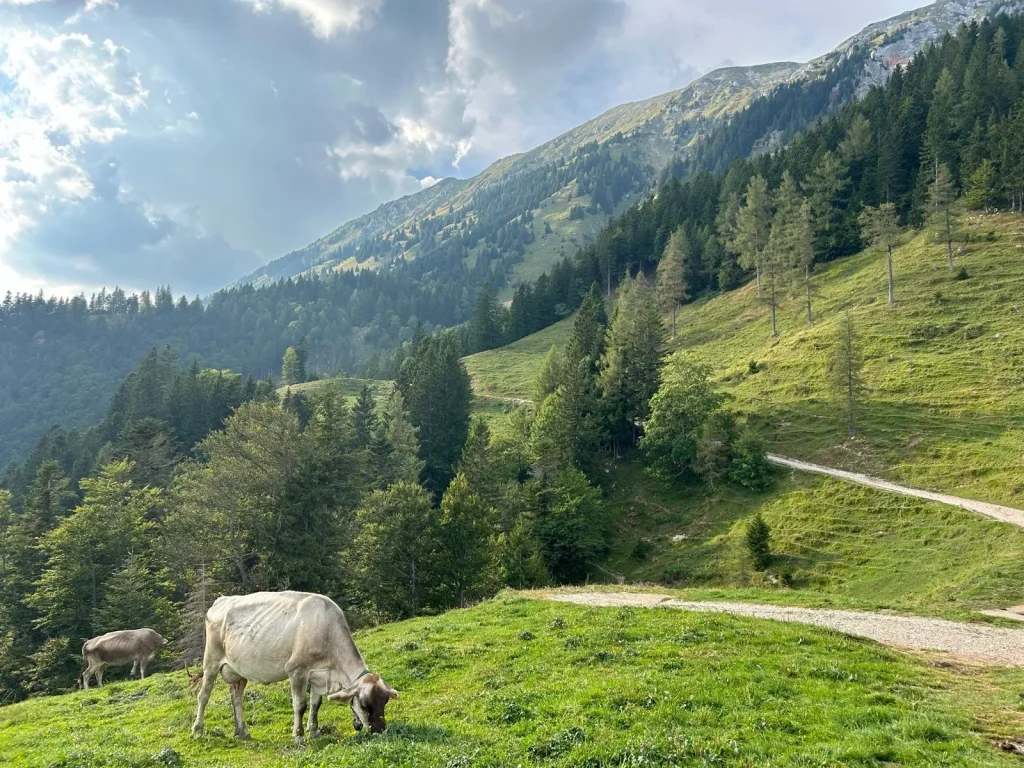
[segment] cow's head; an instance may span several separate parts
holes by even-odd
[[[398,698],[398,692],[389,686],[374,672],[361,677],[348,687],[328,696],[332,701],[350,704],[354,714],[353,723],[356,730],[361,730],[365,725],[374,734],[384,731],[386,727],[385,714],[385,707],[389,700]]]

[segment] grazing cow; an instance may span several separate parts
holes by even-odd
[[[230,685],[236,737],[249,739],[243,715],[244,690],[248,682],[271,683],[289,679],[293,710],[293,737],[297,744],[303,741],[303,716],[307,708],[306,693],[310,688],[308,728],[310,738],[319,736],[318,712],[324,697],[350,705],[354,714],[353,723],[358,731],[367,726],[374,734],[386,729],[384,714],[385,704],[399,695],[377,675],[369,671],[353,640],[343,612],[330,598],[317,594],[288,591],[221,597],[208,610],[205,623],[206,635],[202,684],[198,694],[198,711],[192,731],[196,735],[203,731],[205,710],[218,673]]]
[[[83,676],[83,689],[88,690],[90,677],[94,676],[99,687],[103,685],[103,673],[106,667],[122,665],[132,662],[133,666],[130,675],[134,675],[137,668],[140,673],[140,679],[145,679],[147,666],[153,659],[160,648],[167,643],[166,639],[152,629],[145,628],[141,629],[115,631],[87,640],[82,647],[82,657],[86,666]]]

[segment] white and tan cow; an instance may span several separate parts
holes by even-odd
[[[103,686],[103,671],[108,667],[132,663],[131,676],[139,669],[141,679],[145,679],[147,667],[161,647],[167,643],[166,639],[152,629],[144,628],[140,629],[115,631],[88,640],[82,646],[82,657],[86,667],[83,676],[83,688],[88,690],[90,677],[94,676],[98,685]]]
[[[369,671],[353,640],[343,612],[330,598],[317,594],[287,591],[220,597],[208,610],[205,623],[206,635],[202,682],[198,696],[198,710],[192,733],[203,732],[205,709],[219,673],[230,686],[236,737],[249,739],[243,715],[244,690],[248,682],[267,683],[290,680],[293,709],[293,738],[300,743],[303,737],[302,719],[307,707],[307,686],[310,690],[308,729],[310,738],[319,736],[318,711],[324,697],[350,705],[354,713],[354,724],[357,729],[367,726],[374,734],[385,730],[384,706],[399,695],[377,675]]]

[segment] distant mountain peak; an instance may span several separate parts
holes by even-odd
[[[493,282],[512,284],[534,278],[565,254],[586,243],[614,211],[638,199],[651,190],[669,164],[685,159],[700,141],[756,100],[785,84],[816,81],[857,55],[864,60],[840,93],[862,97],[870,87],[884,83],[896,66],[905,66],[914,54],[963,23],[1000,13],[1024,11],[1024,0],[939,0],[933,4],[869,25],[821,57],[806,63],[786,62],[728,66],[710,72],[677,90],[617,106],[529,151],[498,160],[471,179],[447,178],[419,192],[388,203],[345,224],[301,250],[287,254],[241,279],[236,285],[261,284],[301,274],[336,269],[377,268],[397,260],[429,258],[453,235],[471,232],[480,239],[465,245],[470,262],[484,252],[492,257],[500,229],[518,229],[509,252],[507,236],[498,252],[504,266],[493,275]],[[775,149],[781,139],[773,133],[757,143],[754,151]],[[566,164],[589,177],[564,179]],[[593,178],[595,163],[613,177]],[[835,99],[826,109],[841,106]],[[479,215],[486,204],[487,216]]]

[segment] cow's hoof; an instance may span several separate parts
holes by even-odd
[[[316,739],[320,738],[322,734],[319,729],[316,729],[308,731],[308,739]]]
[[[194,724],[191,730],[191,736],[196,737],[203,735],[204,729],[203,725]]]
[[[247,730],[241,730],[243,731],[236,730],[235,735],[236,738],[243,741],[251,741],[251,736]]]
[[[293,736],[293,744],[297,747],[301,747],[305,746],[305,739],[302,735]]]

